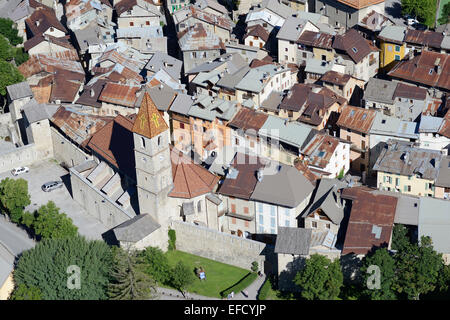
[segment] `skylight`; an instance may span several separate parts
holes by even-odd
[[[353,47],[352,50],[354,53],[357,53],[358,51],[356,47]]]

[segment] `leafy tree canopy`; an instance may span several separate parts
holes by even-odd
[[[294,283],[301,287],[301,295],[304,299],[311,300],[333,300],[338,298],[343,282],[343,274],[339,262],[339,258],[332,261],[326,257],[318,254],[313,254],[310,258],[306,260],[305,267],[296,274],[294,281]]]
[[[399,294],[405,294],[408,299],[418,300],[420,296],[434,290],[438,283],[438,278],[443,266],[442,254],[437,253],[433,248],[431,238],[422,236],[420,244],[412,244],[398,251],[395,256],[396,264],[396,280],[393,287]]]
[[[20,223],[24,208],[31,203],[30,199],[30,195],[28,193],[28,182],[22,178],[16,179],[4,178],[0,183],[0,204],[3,210],[9,213],[11,220],[16,223]],[[0,70],[1,68],[1,62],[0,60]],[[0,79],[1,77],[1,70],[0,72]]]
[[[386,248],[378,248],[374,251],[373,251],[364,257],[361,272],[363,276],[363,284],[366,289],[363,290],[363,295],[369,299],[374,300],[393,300],[397,298],[392,288],[395,277],[395,261]],[[368,278],[373,274],[369,268],[371,266],[377,266],[381,272],[379,273],[380,279],[380,289],[372,289],[367,286],[367,282],[372,280]]]
[[[429,27],[433,27],[435,22],[436,6],[437,5],[436,0],[401,0],[402,9],[402,13],[411,15],[418,18],[418,20],[422,22]]]
[[[194,282],[195,278],[193,271],[188,268],[182,261],[178,261],[174,268],[173,268],[171,276],[171,285],[178,290],[184,295],[184,293],[187,287]]]
[[[0,34],[7,38],[11,44],[11,45],[15,46],[22,43],[23,41],[22,37],[18,36],[18,30],[14,27],[14,23],[11,19],[5,18],[0,18]]]
[[[3,61],[0,60],[0,95],[5,96],[6,94],[6,87],[10,85],[24,81],[25,79],[18,69],[10,63]]]
[[[41,206],[37,211],[35,220],[32,222],[33,228],[36,234],[41,236],[43,239],[48,238],[59,238],[72,237],[76,235],[79,229],[72,223],[72,218],[67,217],[65,213],[60,213],[54,202],[50,201],[45,205]]]
[[[24,284],[20,284],[14,291],[10,298],[10,300],[41,300],[41,291],[36,287],[32,286],[28,287]]]
[[[163,284],[167,284],[170,280],[170,275],[171,271],[170,266],[168,260],[166,256],[161,249],[154,247],[147,247],[141,254],[142,259],[145,266],[144,271],[148,274],[155,280],[159,283]]]
[[[13,275],[16,286],[24,285],[29,288],[34,287],[38,288],[41,293],[41,298],[45,300],[100,300],[107,299],[107,289],[109,281],[109,276],[112,266],[112,257],[111,250],[105,242],[100,240],[88,240],[80,236],[76,236],[71,238],[55,239],[45,239],[37,243],[35,247],[22,253],[19,259]],[[79,269],[80,289],[70,289],[69,283],[76,277],[76,273],[71,272],[69,266],[77,266]]]

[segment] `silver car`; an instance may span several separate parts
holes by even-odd
[[[45,192],[49,192],[56,189],[64,187],[63,186],[63,182],[61,181],[51,181],[42,185],[42,190]]]

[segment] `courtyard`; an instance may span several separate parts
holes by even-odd
[[[67,216],[71,218],[73,222],[78,228],[78,233],[89,239],[102,239],[102,234],[106,232],[107,228],[94,218],[90,216],[77,202],[72,199],[71,192],[70,173],[59,165],[55,160],[44,160],[29,166],[30,171],[15,177],[9,171],[0,173],[0,181],[6,178],[18,179],[22,178],[28,181],[28,191],[31,197],[31,204],[24,209],[31,212],[36,210],[42,205],[46,204],[48,201],[52,201],[61,209],[60,212],[64,212]],[[56,189],[50,192],[46,192],[42,191],[41,186],[45,183],[50,181],[63,181],[64,185],[62,188]]]

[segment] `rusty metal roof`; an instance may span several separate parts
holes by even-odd
[[[256,171],[265,166],[260,160],[259,158],[245,154],[237,152],[234,158],[227,175],[218,192],[223,195],[249,200],[254,190],[257,182]]]
[[[135,102],[137,98],[136,94],[141,86],[120,84],[116,83],[108,82],[102,90],[98,100],[118,105],[126,106],[127,107],[134,108]]]
[[[359,132],[365,133],[369,133],[369,131],[375,118],[376,112],[375,110],[361,108],[348,105],[343,107],[337,123],[338,126],[350,129]]]
[[[38,7],[31,15],[30,17],[25,20],[25,22],[32,34],[35,36],[45,32],[52,27],[57,29],[67,34],[67,31],[58,19],[55,14],[54,10],[47,7]]]
[[[351,75],[345,74],[330,70],[325,73],[320,79],[321,81],[328,82],[333,84],[342,85],[342,86],[346,85],[348,81],[352,78]]]
[[[18,67],[19,71],[27,78],[35,74],[42,73],[40,72],[54,73],[58,70],[70,71],[74,73],[82,74],[84,79],[85,72],[79,61],[63,59],[55,57],[48,54],[39,54],[31,56],[29,60],[22,64]]]
[[[439,33],[427,30],[427,31],[411,29],[407,29],[404,41],[408,43],[411,43],[420,45],[424,45],[435,48],[440,48],[441,46],[442,40],[444,39],[444,35],[441,33]]]
[[[343,51],[356,63],[358,63],[362,60],[368,55],[372,52],[379,50],[375,47],[358,32],[354,29],[350,29],[343,35],[335,35],[333,43],[333,48]]]
[[[342,197],[348,199],[352,200],[352,205],[348,225],[346,232],[342,254],[347,254],[351,253],[358,254],[365,254],[371,250],[373,246],[388,246],[391,239],[391,235],[394,222],[398,198],[381,194],[374,194],[375,190],[364,187],[355,187],[353,188],[347,188],[342,191]]]
[[[301,152],[303,154],[308,158],[308,164],[324,169],[328,164],[336,149],[339,144],[339,139],[326,134],[316,134],[312,139]]]
[[[423,50],[421,54],[409,60],[400,62],[388,74],[389,76],[409,81],[415,83],[423,84],[429,86],[442,88],[448,90],[450,89],[450,59],[448,59],[449,54],[443,54],[426,50]]]
[[[297,42],[303,44],[314,47],[328,49],[332,49],[333,39],[333,35],[325,33],[319,32],[315,32],[307,30],[305,30],[300,36]]]
[[[84,145],[90,137],[107,123],[111,121],[113,117],[98,116],[82,113],[72,108],[66,107],[60,107],[50,120],[58,128],[68,137],[73,141],[79,145]]]
[[[393,99],[394,99],[398,97],[411,99],[418,100],[425,100],[427,95],[427,93],[426,89],[415,86],[408,85],[403,83],[398,83],[395,90],[393,95]]]
[[[259,131],[266,121],[268,117],[268,115],[264,113],[258,112],[250,108],[242,107],[228,124],[228,126],[237,128],[243,130],[244,132],[248,130],[255,130],[255,135]]]

